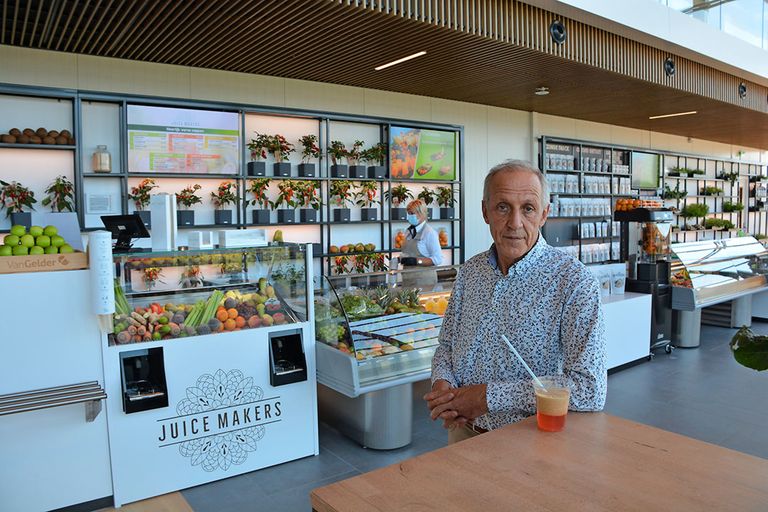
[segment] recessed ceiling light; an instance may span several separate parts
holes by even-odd
[[[534,93],[535,95],[544,96],[549,94],[549,88],[544,86],[540,86],[535,89]]]
[[[686,111],[688,112],[683,112],[667,114],[653,116],[649,116],[649,120],[664,118],[681,116],[697,114],[697,111]]]
[[[424,55],[428,52],[424,51],[420,51],[411,55],[396,60],[374,68],[377,71],[399,64]]]

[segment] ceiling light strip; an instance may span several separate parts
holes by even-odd
[[[652,116],[649,116],[649,120],[665,118],[682,116],[689,115],[697,114],[697,111],[686,111],[688,112],[683,112],[668,114]]]
[[[374,68],[377,71],[399,64],[424,55],[428,52],[424,51],[421,51],[402,58]]]

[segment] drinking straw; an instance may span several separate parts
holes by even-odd
[[[534,373],[505,335],[501,334],[502,339],[522,364],[526,370],[530,375],[536,383],[539,386],[546,392],[546,388],[536,375]]]

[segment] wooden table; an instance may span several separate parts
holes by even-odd
[[[768,511],[768,460],[759,458],[602,413],[569,413],[565,431],[558,433],[545,433],[537,430],[534,418],[374,471],[316,489],[311,494],[312,508],[318,512],[409,511],[489,511],[623,511],[690,511],[695,510]]]

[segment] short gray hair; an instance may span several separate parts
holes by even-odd
[[[549,203],[549,189],[547,180],[545,174],[540,170],[527,161],[510,159],[502,162],[491,168],[485,178],[484,182],[483,197],[483,201],[488,201],[490,193],[489,187],[494,176],[502,172],[508,172],[521,170],[533,173],[539,180],[541,191],[541,205],[544,209]]]

